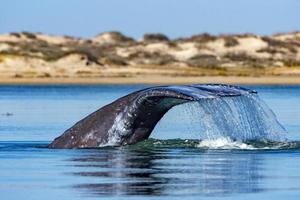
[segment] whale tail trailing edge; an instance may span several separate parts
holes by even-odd
[[[78,122],[53,141],[48,148],[91,148],[103,146],[117,146],[137,143],[148,138],[155,126],[168,110],[177,105],[192,101],[200,101],[203,99],[212,99],[216,98],[238,96],[257,92],[240,87],[230,85],[210,84],[192,84],[194,85],[164,86],[159,86],[148,88],[134,92],[115,101],[101,108]]]

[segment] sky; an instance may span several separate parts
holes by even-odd
[[[111,31],[119,31],[127,35],[138,39],[142,37],[144,33],[163,33],[171,38],[184,37],[205,32],[213,34],[246,33],[253,33],[263,35],[268,35],[280,32],[300,31],[300,0],[180,0],[81,0],[1,0],[0,11],[0,33],[27,31],[32,32],[41,32],[49,34],[62,35],[68,35],[77,37],[90,38],[102,32]]]

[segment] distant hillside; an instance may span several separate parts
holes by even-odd
[[[37,33],[21,32],[0,35],[0,77],[113,77],[136,76],[147,74],[156,74],[174,76],[229,75],[248,76],[271,75],[300,75],[300,32],[280,34],[263,37],[251,34],[237,35],[221,35],[217,36],[206,34],[195,35],[188,38],[181,38],[173,40],[162,34],[145,34],[141,40],[137,41],[118,32],[107,32],[90,39],[75,38],[67,36],[54,36]]]

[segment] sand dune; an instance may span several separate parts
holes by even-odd
[[[295,80],[300,74],[300,32],[272,35],[274,36],[260,36],[251,34],[237,35],[223,35],[215,36],[207,34],[194,35],[188,38],[182,38],[171,40],[163,34],[146,34],[142,39],[137,41],[118,32],[107,32],[90,39],[75,38],[67,36],[55,36],[38,33],[21,32],[0,35],[0,76],[1,80],[20,79],[26,80],[33,79],[66,79],[83,80],[90,78],[97,80],[112,80],[116,81],[120,78],[131,82],[134,78],[137,82],[147,82],[151,79],[157,83],[158,77],[162,77],[166,80],[177,80],[186,79],[193,80],[199,78],[205,79],[209,76],[218,77],[227,76],[236,77],[240,80],[247,76],[254,77],[261,77],[284,76],[275,80],[285,80],[291,76]],[[152,77],[144,81],[142,77]],[[231,78],[223,78],[229,80]]]

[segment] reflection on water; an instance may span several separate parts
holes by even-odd
[[[72,187],[79,191],[85,196],[128,195],[219,195],[229,195],[235,193],[253,193],[263,191],[259,184],[262,177],[260,174],[261,167],[263,163],[262,157],[258,157],[256,153],[251,152],[233,151],[208,151],[188,148],[176,149],[163,148],[161,149],[135,149],[124,148],[120,149],[91,150],[88,153],[80,154],[71,159],[72,165],[77,167],[75,172],[70,175],[89,177],[93,178],[92,183],[77,184]]]

